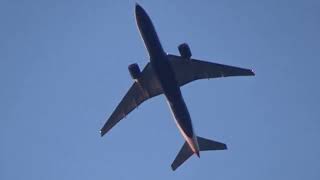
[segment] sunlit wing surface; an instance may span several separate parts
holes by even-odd
[[[175,73],[176,79],[178,82],[179,86],[182,86],[192,81],[200,79],[204,79],[224,77],[233,76],[253,76],[254,74],[253,70],[226,65],[199,60],[193,59],[185,59],[179,56],[173,55],[168,55],[171,65]]]
[[[156,76],[150,63],[148,63],[143,70],[138,82],[134,82],[133,84],[121,101],[112,114],[103,127],[100,131],[102,137],[105,134],[122,119],[143,102],[148,99],[163,93],[162,88]]]

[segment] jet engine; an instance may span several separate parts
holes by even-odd
[[[132,78],[133,79],[137,81],[139,78],[141,74],[140,68],[139,67],[137,63],[135,63],[130,65],[129,64],[128,69]]]
[[[184,44],[180,44],[178,47],[178,49],[182,58],[186,59],[190,59],[192,55],[191,52],[191,51],[188,44],[186,43],[182,43]]]

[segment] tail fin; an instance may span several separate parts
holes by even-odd
[[[187,142],[185,142],[175,159],[171,165],[171,167],[173,171],[175,170],[181,165],[190,157],[194,154],[194,153],[189,146]],[[197,137],[197,139],[200,151],[217,150],[223,150],[227,149],[227,148],[226,144],[211,140],[200,137]]]

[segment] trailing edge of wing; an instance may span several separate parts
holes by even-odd
[[[139,105],[146,100],[163,93],[162,88],[155,75],[151,65],[148,63],[143,70],[140,78],[139,79],[139,84],[138,82],[134,82],[134,83],[126,94],[121,101],[107,121],[104,125],[100,131],[101,137],[105,134],[113,127],[122,119],[126,116]]]

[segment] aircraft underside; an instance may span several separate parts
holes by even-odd
[[[150,62],[140,71],[138,64],[131,64],[128,68],[131,76],[134,82],[128,91],[100,131],[101,136],[104,135],[126,116],[138,106],[145,101],[163,93],[166,97],[177,126],[185,140],[185,142],[172,164],[171,168],[175,170],[190,157],[194,154],[200,157],[199,151],[218,150],[224,150],[228,147],[223,143],[196,136],[193,129],[190,115],[181,93],[180,87],[193,81],[203,79],[218,78],[232,76],[254,76],[253,70],[226,65],[199,60],[191,58],[192,54],[188,44],[184,43],[178,46],[180,55],[176,55],[166,54],[163,49],[151,20],[145,11],[140,5],[136,4],[135,13],[137,25],[150,57]]]

